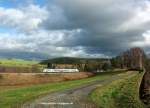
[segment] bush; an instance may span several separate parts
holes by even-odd
[[[112,69],[112,68],[111,64],[107,63],[104,63],[102,67],[102,69],[106,71]]]

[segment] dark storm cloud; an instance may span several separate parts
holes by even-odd
[[[147,7],[145,5],[149,3],[148,1],[129,0],[124,1],[122,0],[115,0],[117,1],[111,0],[102,1],[96,0],[57,0],[53,3],[55,4],[55,8],[51,7],[49,7],[55,20],[51,20],[51,16],[49,18],[45,25],[47,29],[55,29],[59,30],[63,29],[67,30],[74,29],[81,29],[80,33],[77,34],[67,38],[68,39],[64,39],[64,44],[61,45],[66,46],[76,47],[79,46],[84,48],[84,50],[88,53],[102,53],[112,55],[118,53],[123,50],[127,48],[132,47],[131,43],[135,41],[143,40],[142,34],[150,28],[149,24],[148,26],[149,21],[143,22],[138,21],[138,15],[138,9],[143,9]],[[137,21],[137,26],[135,23],[136,19]],[[137,15],[137,19],[135,18]]]

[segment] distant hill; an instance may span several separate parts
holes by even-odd
[[[93,61],[97,62],[108,61],[108,59],[100,58],[82,58],[68,57],[61,57],[57,58],[54,58],[41,61],[41,64],[53,63],[60,64],[77,64],[84,63],[88,62]]]

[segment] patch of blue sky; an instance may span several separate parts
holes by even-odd
[[[47,0],[33,0],[34,3],[39,5],[42,6],[46,5]],[[48,0],[50,1],[52,0]]]
[[[0,25],[0,33],[4,33],[5,35],[5,33],[9,34],[16,34],[17,33],[16,30],[8,27],[7,28],[5,27],[1,27]],[[13,36],[15,35],[11,35]]]
[[[21,2],[19,2],[23,0],[0,0],[0,7],[11,8],[17,7]]]
[[[0,7],[10,8],[14,8],[20,6],[30,4],[36,4],[42,6],[44,6],[46,4],[47,0],[0,0]],[[50,0],[50,1],[51,1],[52,0]]]

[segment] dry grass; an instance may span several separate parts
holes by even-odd
[[[43,73],[0,73],[0,86],[17,86],[21,85],[22,86],[36,84],[48,83],[53,82],[57,82],[69,80],[73,80],[77,79],[86,78],[93,75],[93,74],[85,72],[80,72],[76,73],[62,73],[58,74],[57,72],[57,74]]]

